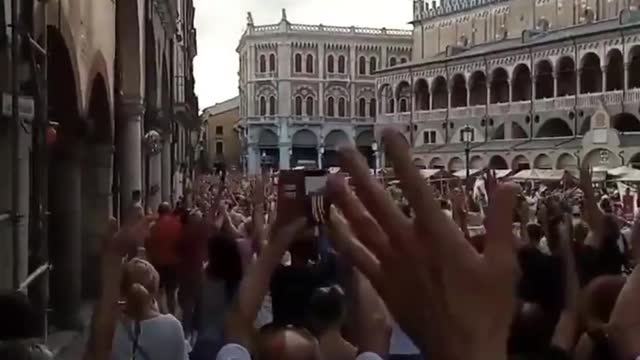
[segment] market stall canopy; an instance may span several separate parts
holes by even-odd
[[[420,172],[421,176],[425,179],[444,178],[448,178],[452,177],[450,173],[447,171],[443,169],[421,169]]]
[[[640,170],[629,167],[624,166],[613,169],[609,170],[608,174],[613,177],[615,181],[624,182],[640,182]]]
[[[565,170],[559,170],[537,169],[526,169],[528,170],[523,170],[510,177],[512,180],[521,181],[560,181],[568,176],[572,178],[574,177],[571,173]]]
[[[466,179],[466,174],[467,170],[466,169],[462,169],[453,173],[453,175],[461,179]],[[480,169],[469,169],[469,173],[470,177],[474,176],[483,171]]]

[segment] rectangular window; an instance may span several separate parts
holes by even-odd
[[[217,142],[216,143],[216,154],[219,155],[223,154],[224,152],[224,147],[223,142],[219,141]]]
[[[435,144],[436,142],[436,131],[432,130],[431,131],[427,131],[423,132],[423,140],[424,144]]]
[[[216,135],[223,135],[223,127],[221,126],[216,126]]]

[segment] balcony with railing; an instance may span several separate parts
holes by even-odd
[[[611,106],[622,105],[637,106],[640,102],[640,88],[625,91],[619,90],[605,92],[571,95],[552,98],[508,102],[502,103],[493,103],[488,105],[479,105],[449,108],[441,108],[430,110],[414,110],[412,115],[411,111],[394,113],[392,112],[379,114],[377,121],[381,123],[407,122],[411,121],[418,122],[436,121],[478,118],[488,115],[494,117],[513,115],[526,115],[532,113],[542,113],[552,111],[593,110],[603,106]]]
[[[339,117],[333,116],[329,117],[321,116],[310,116],[304,115],[300,116],[294,115],[290,116],[270,115],[265,115],[263,116],[250,116],[246,118],[246,123],[255,125],[262,124],[276,124],[284,122],[292,124],[314,124],[337,123],[357,125],[370,124],[375,123],[374,118],[357,116],[351,117]],[[409,119],[403,119],[407,121]]]

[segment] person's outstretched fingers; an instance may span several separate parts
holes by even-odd
[[[380,259],[384,257],[390,250],[388,238],[380,226],[371,215],[347,185],[345,179],[341,176],[335,175],[329,177],[327,185],[330,198],[335,205],[340,209],[344,216],[348,221],[355,235],[374,255]]]
[[[343,251],[343,255],[350,259],[353,264],[364,273],[374,286],[381,286],[382,274],[380,262],[376,258],[368,249],[353,236],[350,227],[342,216],[337,211],[333,205],[330,209],[330,217],[329,228],[333,239],[336,243],[338,249]]]
[[[517,184],[512,183],[498,184],[490,203],[486,222],[487,234],[487,242],[485,250],[485,254],[489,257],[494,257],[499,259],[515,261],[515,244],[512,225],[512,214],[516,204],[517,195],[522,191]]]
[[[364,158],[359,151],[352,147],[348,147],[340,150],[340,161],[342,166],[351,176],[356,188],[356,193],[358,197],[387,234],[399,234],[405,231],[409,228],[410,222],[400,210],[383,187],[371,175]]]

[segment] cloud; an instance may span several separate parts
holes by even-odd
[[[231,0],[235,5],[230,7],[229,2],[213,0],[194,0],[196,11],[196,25],[198,37],[198,55],[194,61],[194,69],[196,81],[196,90],[202,108],[221,102],[238,94],[238,56],[235,50],[246,26],[246,12],[251,11],[256,25],[278,23],[281,17],[281,9],[286,8],[289,22],[295,23],[369,27],[410,28],[407,24],[412,15],[412,1],[408,0],[238,0]]]

